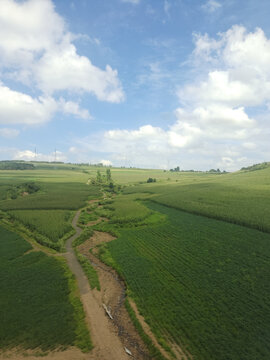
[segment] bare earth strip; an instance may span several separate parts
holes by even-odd
[[[110,234],[95,231],[92,237],[78,247],[79,252],[89,259],[89,260],[98,273],[99,280],[101,287],[101,291],[93,290],[94,296],[100,304],[105,304],[110,311],[113,318],[110,321],[113,325],[123,345],[121,346],[128,348],[132,353],[135,359],[140,360],[150,359],[146,346],[138,334],[133,324],[125,307],[126,290],[124,282],[120,279],[118,275],[114,270],[107,266],[92,254],[88,251],[98,244],[110,241],[114,239]]]
[[[82,231],[77,225],[80,212],[79,210],[73,220],[72,224],[76,231],[76,233],[67,241],[66,246],[67,253],[65,255],[69,266],[72,272],[75,274],[78,284],[82,302],[84,307],[91,333],[91,337],[94,345],[94,349],[89,356],[89,359],[104,360],[112,360],[129,359],[129,356],[125,352],[124,348],[118,336],[109,320],[106,316],[102,306],[94,296],[91,290],[87,279],[77,259],[72,246],[73,241]]]

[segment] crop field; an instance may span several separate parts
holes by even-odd
[[[119,238],[99,247],[100,255],[106,263],[116,268],[127,282],[129,294],[134,298],[139,309],[162,344],[177,344],[196,360],[265,360],[270,358],[268,339],[270,319],[269,283],[267,277],[270,261],[270,167],[223,174],[111,168],[111,173],[115,188],[119,192],[118,184],[122,184],[121,193],[102,200],[103,193],[110,190],[106,184],[94,185],[98,169],[103,180],[106,176],[106,168],[83,165],[34,163],[34,170],[0,170],[0,217],[10,216],[14,227],[23,230],[22,223],[29,231],[26,236],[31,236],[44,245],[62,252],[64,242],[71,230],[71,220],[76,209],[83,208],[78,222],[85,227],[80,237],[74,242],[74,246],[89,238],[94,230],[107,231]],[[38,343],[43,350],[74,344],[89,350],[91,345],[83,319],[83,311],[78,298],[70,296],[75,285],[63,262],[39,252],[24,253],[32,247],[16,235],[0,228],[0,259],[0,273],[8,272],[8,277],[0,277],[0,317],[5,316],[0,336],[0,349],[20,345],[32,348]],[[99,288],[97,275],[84,263],[91,286]],[[23,298],[16,310],[7,314],[8,302],[15,308],[14,300],[4,300],[19,297]],[[90,228],[85,225],[100,217],[109,218]],[[49,321],[57,321],[55,333],[49,334]],[[100,199],[99,203],[86,204],[90,199]],[[36,324],[46,317],[39,331]],[[148,178],[156,179],[155,183],[147,183]],[[51,299],[42,295],[43,288]],[[23,333],[22,326],[25,322],[27,331]],[[28,306],[33,308],[33,317],[29,311]],[[34,294],[29,304],[26,299]]]
[[[40,183],[41,190],[34,194],[22,197],[22,196],[12,200],[4,200],[0,201],[0,208],[3,210],[37,210],[60,209],[74,210],[84,206],[87,199],[96,198],[100,196],[99,191],[95,186],[90,186],[83,183],[64,183],[58,182],[56,183],[50,182],[48,183]]]
[[[44,351],[75,345],[86,351],[92,349],[88,331],[85,323],[83,309],[79,299],[75,294],[77,290],[74,280],[63,261],[46,255],[41,252],[28,252],[32,246],[18,235],[0,227],[0,320],[0,349],[11,349],[18,346],[28,350],[38,348]]]
[[[257,171],[249,172],[240,172],[232,174],[205,176],[194,174],[192,181],[187,182],[187,178],[185,176],[176,183],[158,184],[149,184],[128,187],[123,191],[127,194],[136,194],[140,197],[139,193],[149,194],[152,200],[171,207],[231,222],[240,224],[258,229],[263,231],[270,232],[270,166],[269,168]]]
[[[67,233],[73,230],[71,223],[74,212],[65,210],[13,210],[8,212],[8,213],[12,218],[17,220],[24,224],[28,228],[33,231],[36,231],[41,234],[47,237],[51,241],[56,243]]]
[[[55,169],[55,165],[45,164],[39,170],[4,170],[0,171],[0,210],[8,215],[14,220],[24,225],[32,234],[36,241],[44,245],[52,248],[58,251],[63,250],[63,245],[66,238],[72,233],[73,229],[71,225],[72,218],[75,210],[86,205],[87,200],[99,198],[101,194],[98,186],[86,184],[90,174],[82,173],[81,169],[73,170],[71,166],[67,166],[62,169]]]
[[[122,229],[118,239],[108,244],[103,257],[107,260],[112,256],[112,261],[126,280],[129,288],[140,310],[158,337],[177,343],[199,360],[239,360],[270,359],[270,349],[268,336],[270,332],[270,303],[269,299],[270,285],[266,275],[269,270],[270,253],[269,249],[270,235],[240,226],[183,212],[154,203],[147,203],[148,207],[167,216],[167,221],[161,224],[133,229]]]

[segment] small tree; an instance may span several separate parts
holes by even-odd
[[[96,181],[99,183],[103,182],[102,181],[102,179],[100,170],[97,170],[97,172]]]
[[[106,171],[107,182],[110,182],[112,179],[111,175],[111,171],[109,167]]]

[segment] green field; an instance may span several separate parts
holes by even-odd
[[[168,220],[161,225],[121,230],[119,238],[107,245],[114,262],[126,281],[143,315],[159,338],[165,338],[169,341],[177,343],[191,353],[194,359],[209,360],[223,359],[238,360],[268,359],[270,354],[268,338],[270,331],[270,308],[269,295],[270,287],[266,275],[269,268],[270,253],[269,249],[270,235],[240,226],[190,214],[149,202],[149,209],[165,214]],[[105,252],[105,260],[109,256]]]
[[[270,167],[262,170],[249,172],[241,172],[229,174],[213,175],[206,174],[205,176],[198,174],[189,175],[184,173],[177,183],[168,182],[163,184],[146,184],[139,186],[131,186],[124,189],[124,194],[136,194],[138,198],[142,196],[138,193],[144,193],[143,197],[150,196],[152,200],[165,205],[182,210],[215,218],[255,228],[263,231],[270,232]]]
[[[28,252],[33,247],[18,235],[0,227],[0,320],[0,348],[4,350],[19,347],[26,349],[34,349],[38,348],[44,351],[66,347],[72,345],[80,346],[85,351],[90,350],[92,345],[89,338],[89,334],[84,321],[83,308],[76,294],[76,285],[72,276],[63,261],[46,255],[41,252]]]
[[[94,229],[107,231],[117,236],[117,240],[100,247],[100,255],[104,261],[116,268],[127,282],[128,292],[135,300],[141,312],[162,344],[176,343],[196,360],[265,360],[270,358],[270,348],[268,344],[270,317],[269,283],[267,279],[270,262],[270,165],[252,167],[235,173],[172,172],[159,170],[125,169],[112,168],[111,172],[117,194],[113,196],[107,192],[107,200],[100,200],[101,208],[97,203],[87,204],[87,200],[103,198],[104,192],[111,190],[106,183],[93,184],[99,169],[104,180],[107,168],[83,165],[38,163],[33,163],[31,170],[0,170],[0,216],[31,238],[31,236],[44,245],[59,250],[63,250],[64,240],[71,230],[71,219],[75,209],[84,208],[79,219],[82,226],[101,217],[110,219],[94,226]],[[38,272],[34,266],[41,266],[45,281],[38,278],[41,284],[53,291],[47,282],[51,282],[53,262],[57,286],[62,288],[51,295],[57,305],[50,308],[53,314],[73,286],[68,279],[68,289],[59,282],[68,277],[61,262],[43,254],[34,252],[21,256],[30,246],[24,241],[12,248],[5,242],[2,250],[15,255],[12,265],[6,259],[0,266],[4,267],[23,283],[25,274],[30,276],[27,271]],[[16,332],[21,326],[15,322],[13,330],[8,331],[10,339],[0,347],[5,347],[7,343],[29,345],[24,337]],[[68,320],[73,330],[68,330],[66,341],[57,339],[59,345],[81,343],[71,335],[75,328],[74,322]],[[86,271],[93,287],[99,287],[97,276],[85,263]],[[91,235],[92,229],[86,228],[73,245],[78,245]],[[11,291],[13,295],[16,289],[5,284],[4,292]],[[76,307],[70,297],[64,306]],[[82,318],[75,324],[84,324],[82,317],[74,315],[72,320]],[[146,183],[149,177],[156,179],[155,183]],[[57,345],[39,345],[45,349]],[[43,308],[37,299],[36,309]],[[47,274],[41,265],[46,263]],[[85,335],[85,329],[78,332]],[[47,330],[45,320],[44,335]],[[17,312],[23,312],[23,306]],[[24,232],[22,225],[28,230]],[[45,340],[48,344],[53,340]]]
[[[20,227],[20,224],[24,225],[33,237],[37,241],[43,245],[50,247],[58,251],[63,251],[64,242],[67,237],[72,234],[73,230],[71,223],[74,211],[86,205],[88,200],[99,198],[101,194],[98,186],[91,185],[87,184],[89,178],[89,174],[82,171],[79,166],[75,167],[69,165],[63,166],[52,164],[38,164],[34,163],[35,169],[27,170],[0,170],[0,210],[9,216],[12,221],[16,220],[15,227]],[[33,187],[35,191],[31,192]]]
[[[12,218],[17,220],[24,224],[28,228],[33,231],[37,231],[39,233],[47,237],[51,241],[57,243],[64,235],[72,230],[71,222],[74,214],[74,212],[65,210],[14,210],[7,212]]]

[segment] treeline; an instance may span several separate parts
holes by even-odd
[[[30,163],[26,163],[22,161],[0,161],[0,170],[31,170],[35,169],[35,167],[34,165]]]
[[[241,170],[242,171],[253,171],[260,170],[270,167],[270,162],[264,162],[262,163],[254,164],[250,166],[246,167],[242,167]]]

